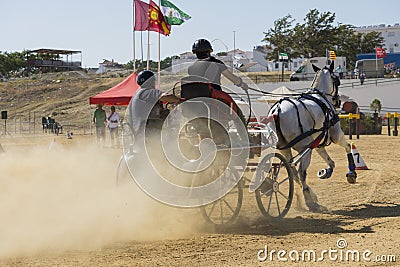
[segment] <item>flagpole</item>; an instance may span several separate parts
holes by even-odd
[[[376,78],[378,78],[378,62],[377,51],[377,47],[375,47],[376,62]]]
[[[150,62],[149,63],[150,59],[150,31],[146,31],[148,32],[148,38],[147,43],[148,41],[147,45],[148,45],[147,49],[148,47],[147,52],[147,68],[145,69],[149,70],[149,66]]]
[[[141,62],[140,67],[143,68],[144,62],[144,56],[143,41],[143,31],[140,31],[141,45]]]
[[[136,71],[136,57],[135,40],[135,24],[136,20],[135,15],[135,0],[133,0],[132,3],[133,3],[132,10],[134,25],[133,26],[133,64],[134,74]]]
[[[327,47],[326,49],[326,65],[330,64],[329,63],[329,53]]]
[[[158,32],[158,87],[156,88],[160,89],[160,80],[161,74],[160,75],[161,62],[160,64],[161,60],[161,47],[160,49],[161,43],[161,34],[162,33]],[[159,0],[159,7],[161,7],[161,0]]]
[[[160,74],[161,70],[160,70],[161,68],[161,50],[160,46],[161,42],[161,37],[160,37],[161,35],[159,31],[158,34],[158,87],[156,88],[160,89],[160,82],[161,72]]]

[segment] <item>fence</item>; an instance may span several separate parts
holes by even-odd
[[[0,131],[2,136],[9,135],[39,134],[49,133],[62,134],[68,131],[80,134],[91,134],[90,118],[87,118],[87,123],[71,123],[67,121],[60,121],[54,120],[54,124],[52,123],[45,125],[42,121],[43,116],[38,114],[38,112],[30,112],[26,113],[18,112],[12,112],[7,114],[7,118],[2,117],[3,125]],[[54,130],[56,127],[50,127],[56,124],[57,122],[58,128],[58,132]]]
[[[391,79],[385,78],[374,78],[368,79],[367,77],[363,83],[363,85],[374,85],[378,86],[380,84],[385,84],[398,83],[400,80],[399,78],[389,78]],[[345,79],[346,82],[341,85],[340,88],[347,88],[351,87],[352,88],[361,86],[361,82],[359,80],[355,79]]]
[[[345,115],[340,114],[339,117],[339,118],[343,119],[347,119],[349,124],[348,123],[349,129],[349,138],[351,141],[352,137],[352,124],[353,119],[356,119],[355,130],[357,139],[361,138],[360,137],[359,131],[360,119],[360,114],[354,114],[350,113]]]
[[[246,76],[250,79],[256,84],[261,83],[274,83],[282,81],[282,74],[279,72],[272,72],[264,74],[260,74],[248,72],[247,74],[246,72]],[[290,79],[290,73],[284,73],[283,79],[285,80],[283,81],[289,81]]]
[[[388,136],[391,136],[391,124],[390,122],[392,118],[393,122],[393,136],[398,136],[398,130],[400,114],[396,112],[392,113],[387,113],[387,117],[388,123],[387,121],[388,129]]]

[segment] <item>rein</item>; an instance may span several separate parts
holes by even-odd
[[[303,93],[289,94],[278,94],[265,91],[257,89],[250,87],[249,86],[249,90],[264,94],[264,95],[279,96],[283,96],[281,97],[288,96],[301,96],[302,94]]]

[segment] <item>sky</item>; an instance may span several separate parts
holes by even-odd
[[[0,51],[12,52],[44,48],[78,50],[82,52],[82,67],[96,67],[105,59],[126,63],[133,58],[133,23],[132,0],[0,0],[0,8],[1,12],[0,21],[2,35],[0,42]],[[306,14],[312,9],[318,9],[321,13],[329,11],[336,14],[336,23],[350,24],[356,26],[373,25],[380,24],[393,25],[400,22],[399,9],[400,11],[400,0],[384,0],[380,6],[373,2],[356,0],[314,1],[310,0],[292,1],[246,0],[248,1],[230,0],[169,0],[193,18],[179,26],[173,26],[169,37],[161,36],[161,59],[190,51],[194,41],[199,38],[205,38],[211,41],[215,52],[231,50],[235,47],[245,51],[251,51],[255,45],[263,45],[264,32],[273,27],[275,21],[289,14],[294,18],[296,22],[302,23]],[[135,36],[136,58],[142,58],[141,42],[145,47],[143,51],[143,57],[147,60],[147,32],[136,32]],[[158,33],[150,32],[150,58],[158,61]],[[74,56],[73,61],[80,61],[80,56]]]

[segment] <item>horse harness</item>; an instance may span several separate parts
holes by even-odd
[[[309,92],[301,94],[297,99],[291,99],[287,97],[281,99],[271,107],[271,110],[276,109],[278,111],[274,119],[276,127],[277,134],[280,140],[284,140],[287,144],[282,147],[276,147],[281,150],[290,148],[302,140],[320,131],[320,133],[316,139],[310,144],[310,148],[322,147],[331,144],[328,141],[328,129],[334,125],[339,121],[339,117],[329,105],[327,99],[324,94],[319,91],[315,89]],[[285,101],[291,103],[295,107],[297,114],[297,120],[299,127],[301,131],[301,134],[289,142],[285,139],[281,129],[279,119],[279,115],[281,111],[280,104]],[[304,131],[303,126],[300,119],[299,109],[294,100],[296,100],[304,107],[307,112],[311,115],[311,114],[304,102],[301,100],[310,100],[314,102],[320,107],[324,114],[324,122],[322,128],[315,129],[315,119],[311,116],[314,121],[314,127],[308,131]],[[323,98],[327,103],[312,95],[317,94]]]

